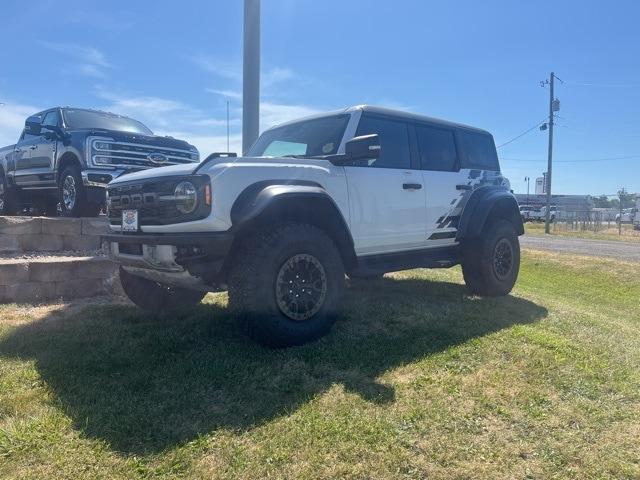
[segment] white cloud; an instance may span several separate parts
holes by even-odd
[[[227,139],[226,134],[220,135],[200,135],[187,131],[164,131],[159,133],[163,135],[169,135],[173,137],[185,140],[198,148],[202,159],[214,152],[227,152]],[[240,133],[234,133],[229,135],[229,152],[242,153],[242,142]]]
[[[287,81],[292,79],[296,76],[292,69],[280,67],[275,67],[268,69],[264,70],[261,75],[261,84],[262,88],[267,90],[279,83]]]
[[[219,117],[212,115],[208,112],[176,100],[150,96],[134,96],[116,93],[100,88],[97,92],[98,96],[110,103],[100,108],[116,113],[126,115],[141,121],[154,131],[158,135],[168,135],[185,140],[197,147],[203,157],[214,151],[226,151],[226,111]],[[240,123],[239,110],[235,108],[231,111],[230,125],[234,128],[230,136],[230,144],[233,151],[241,152],[241,139],[237,128]]]
[[[223,61],[212,57],[200,54],[189,57],[192,62],[203,70],[207,72],[226,79],[236,81],[242,81],[242,67],[237,63]]]
[[[212,94],[217,95],[238,101],[242,100],[242,91],[232,90],[218,89],[210,88],[206,88],[205,91]]]
[[[267,102],[261,102],[260,107],[260,120],[261,130],[263,130],[288,121],[322,112],[323,110],[304,105],[287,104],[283,104]]]
[[[33,106],[7,102],[3,105],[0,105],[0,148],[16,143],[21,132],[24,127],[24,123],[27,117],[43,109]]]
[[[72,71],[87,76],[102,78],[106,76],[105,70],[112,68],[112,65],[106,60],[106,56],[99,50],[91,46],[69,43],[43,42],[42,45],[49,50],[65,55],[78,62],[72,65],[68,66],[67,70]]]

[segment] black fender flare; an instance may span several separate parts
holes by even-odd
[[[478,237],[492,212],[512,222],[518,235],[524,234],[524,229],[518,203],[514,195],[503,187],[495,186],[484,186],[476,189],[472,192],[462,212],[455,240],[460,241],[466,238],[471,238]]]
[[[300,180],[295,181],[287,180],[272,180],[253,184],[249,186],[238,196],[231,209],[230,215],[232,224],[231,229],[235,232],[240,232],[266,215],[273,218],[293,219],[318,226],[326,231],[336,243],[346,264],[351,264],[355,259],[355,252],[353,239],[347,223],[339,208],[333,199],[323,187],[315,182]]]

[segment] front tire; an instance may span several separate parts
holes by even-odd
[[[133,274],[120,267],[119,272],[121,284],[124,291],[128,298],[141,309],[147,311],[154,313],[164,313],[168,311],[173,311],[182,308],[192,307],[200,303],[206,294],[206,292],[197,291],[184,288],[168,286]]]
[[[270,347],[285,347],[303,344],[317,339],[328,333],[335,321],[337,308],[344,289],[344,267],[336,245],[323,231],[313,226],[304,224],[286,224],[256,234],[247,239],[234,255],[232,268],[228,276],[229,307],[247,320],[249,335],[257,342]]]
[[[62,216],[67,217],[93,217],[98,215],[100,211],[100,206],[88,201],[86,188],[83,183],[79,168],[76,166],[70,166],[64,169],[59,179],[58,192],[58,198],[61,208]]]
[[[462,271],[466,285],[472,293],[489,297],[503,296],[510,293],[517,279],[520,262],[520,248],[517,233],[512,223],[505,220],[498,220],[487,223],[480,237],[476,239],[467,240],[463,245]]]

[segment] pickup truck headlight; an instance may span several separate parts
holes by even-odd
[[[94,148],[97,150],[110,150],[112,146],[111,145],[110,143],[101,141],[95,141],[93,144]]]
[[[197,208],[198,198],[197,190],[194,184],[188,181],[183,181],[176,186],[174,194],[176,202],[176,207],[182,214],[190,214]]]

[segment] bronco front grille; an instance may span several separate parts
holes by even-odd
[[[193,176],[166,177],[151,179],[140,182],[122,183],[107,187],[107,208],[109,220],[112,225],[122,225],[122,210],[138,210],[138,220],[140,225],[162,225],[187,222],[205,218],[209,214],[211,209],[210,205],[206,205],[204,190],[206,184],[210,181],[207,175],[195,175]],[[192,182],[198,191],[198,202],[195,211],[189,214],[184,214],[179,211],[175,202],[163,200],[159,198],[173,195],[178,184],[186,180]]]
[[[199,162],[199,155],[197,151],[186,149],[180,149],[137,143],[116,141],[100,138],[92,138],[90,142],[91,160],[94,165],[99,166],[105,165],[117,167],[126,167],[149,168],[170,165]]]

